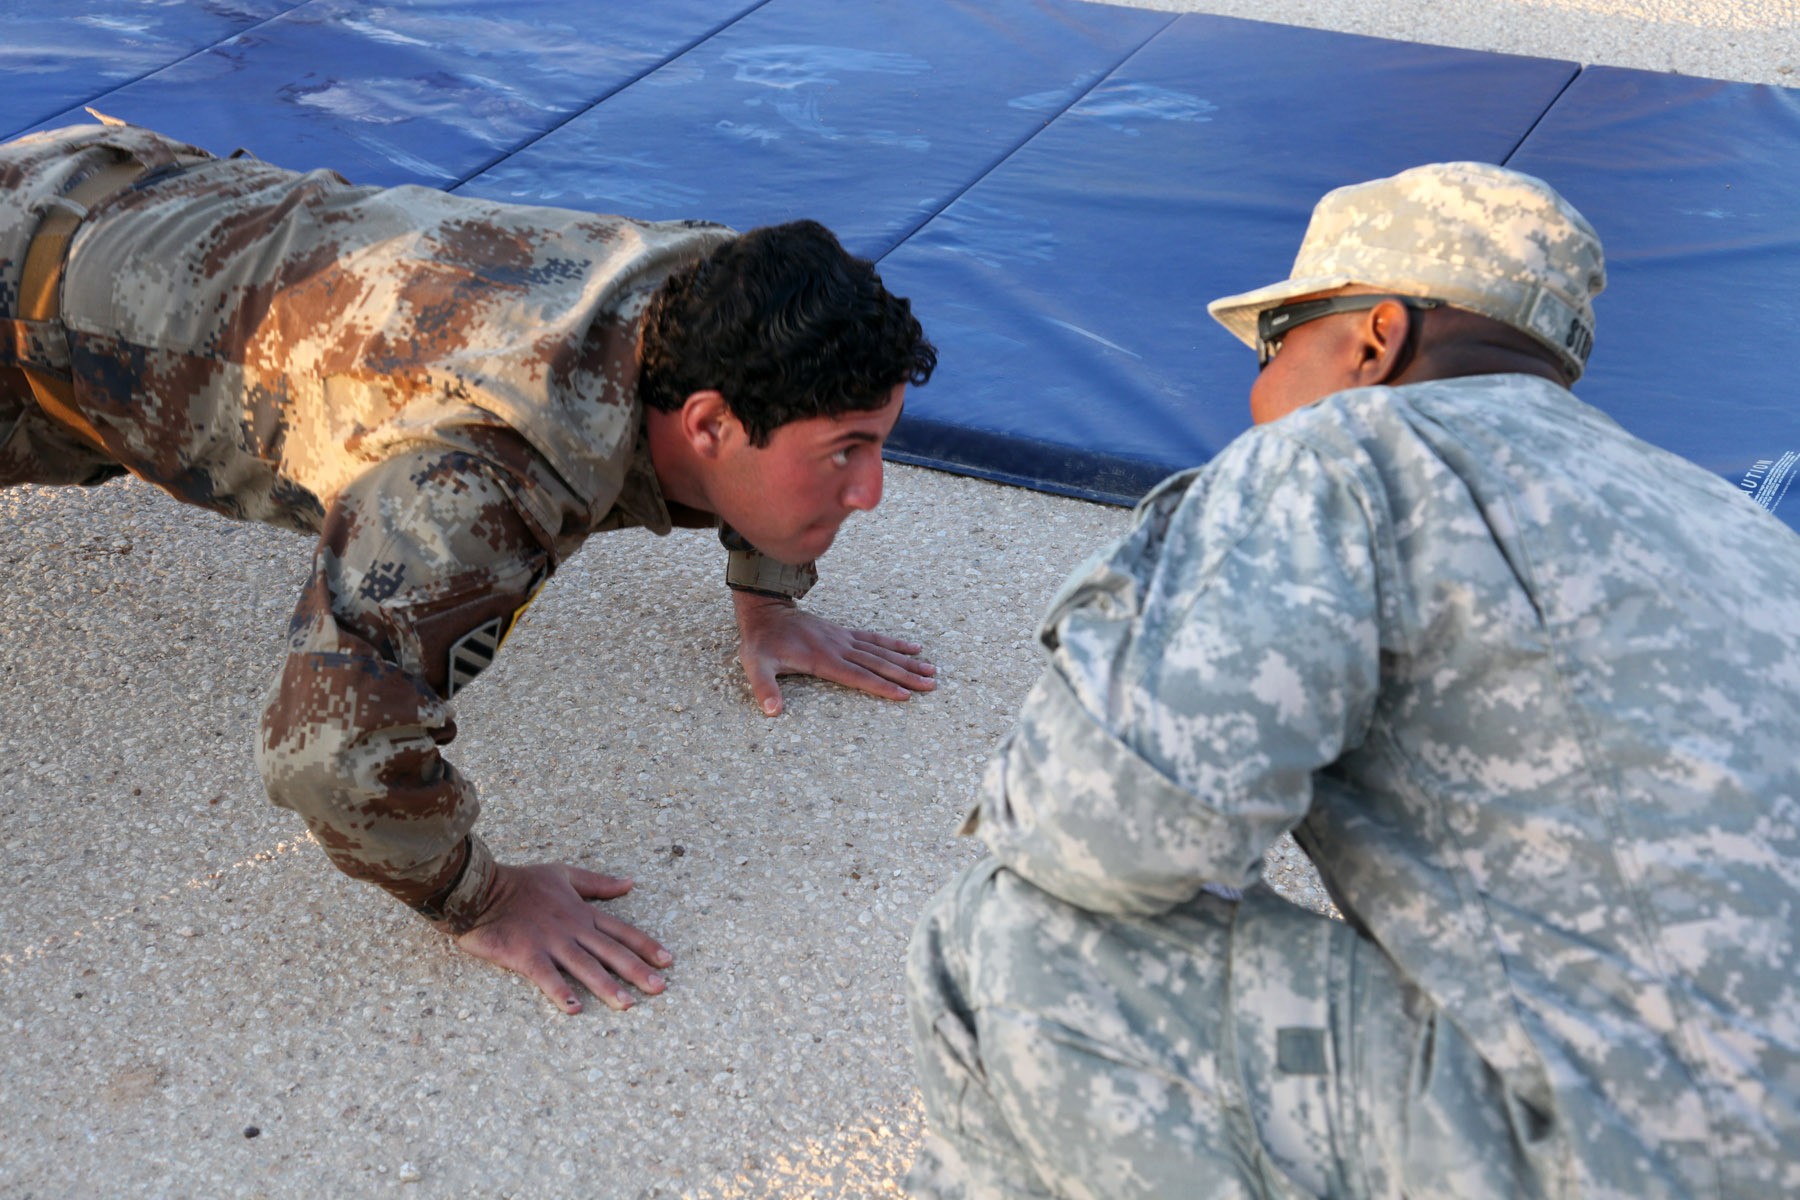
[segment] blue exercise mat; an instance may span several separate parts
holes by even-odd
[[[891,445],[896,458],[1088,498],[1130,503],[1169,472],[1206,461],[1248,426],[1247,392],[1256,369],[1254,355],[1206,316],[1208,300],[1286,277],[1313,204],[1325,190],[1432,160],[1506,158],[1577,72],[1571,63],[1463,51],[1191,14],[1172,24],[1062,117],[882,262],[888,284],[911,297],[942,353],[940,373],[912,397]]]
[[[1635,433],[1728,478],[1796,529],[1800,524],[1800,420],[1800,392],[1789,378],[1800,357],[1800,91],[1621,69],[1588,68],[1507,164],[1548,180],[1594,223],[1606,250],[1610,286],[1597,301],[1597,339],[1590,368],[1576,392]]]
[[[1093,84],[1174,19],[1167,14],[1054,0],[966,0],[846,6],[841,0],[773,0],[711,39],[459,189],[463,194],[657,218],[706,217],[741,229],[809,216],[831,226],[853,251],[873,258],[884,254],[1080,97]]]
[[[359,184],[454,186],[707,37],[754,6],[753,0],[508,0],[437,0],[369,5],[356,0],[312,0],[253,30],[92,102],[103,112],[222,153],[241,147],[287,168],[332,168]],[[47,126],[89,120],[79,109],[42,123]]]
[[[7,11],[0,21],[0,125],[0,140],[7,139],[58,113],[89,103],[103,94],[159,70],[293,8],[300,0],[234,0],[230,3],[157,3],[152,0],[89,0],[73,10],[45,3],[32,10]]]
[[[1253,358],[1204,314],[1206,301],[1285,276],[1312,204],[1327,189],[1435,159],[1502,161],[1548,178],[1593,219],[1607,245],[1613,285],[1600,302],[1598,350],[1579,392],[1646,436],[1739,483],[1754,498],[1800,528],[1800,410],[1770,377],[1800,346],[1792,304],[1800,271],[1800,93],[1663,75],[1429,47],[1210,16],[1183,16],[1059,0],[915,0],[907,5],[809,0],[683,0],[644,6],[613,0],[404,0],[400,3],[100,0],[68,15],[0,14],[0,129],[13,133],[88,119],[81,104],[226,152],[241,146],[286,167],[331,167],[362,183],[432,183],[494,198],[752,225],[811,215],[831,225],[914,303],[944,355],[937,379],[912,395],[894,443],[894,457],[1073,495],[1129,503],[1167,472],[1204,461],[1244,428]]]

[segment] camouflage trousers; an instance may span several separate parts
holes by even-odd
[[[988,859],[967,870],[933,900],[915,931],[908,963],[910,1016],[930,1132],[906,1185],[912,1196],[951,1200],[993,1197],[1132,1198],[1391,1196],[1476,1198],[1541,1194],[1512,1139],[1499,1079],[1424,996],[1399,978],[1379,949],[1344,924],[1291,905],[1260,885],[1235,902],[1208,894],[1162,917],[1100,915],[1065,904]]]
[[[45,415],[33,399],[23,373],[13,368],[0,367],[0,487],[28,484],[57,485],[95,485],[124,474],[125,469],[86,445],[81,439]]]

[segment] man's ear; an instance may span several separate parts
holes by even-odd
[[[1371,386],[1392,383],[1410,364],[1409,346],[1416,314],[1398,301],[1386,300],[1367,312],[1359,326],[1353,370],[1356,380],[1352,386]]]
[[[679,412],[679,427],[683,438],[694,455],[703,459],[714,459],[724,450],[733,432],[741,433],[741,428],[720,391],[710,389],[690,393]]]

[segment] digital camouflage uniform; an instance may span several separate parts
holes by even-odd
[[[0,148],[0,484],[98,482],[128,470],[182,500],[229,516],[288,527],[319,538],[313,570],[291,622],[289,648],[262,723],[259,760],[272,799],[301,813],[335,865],[457,929],[466,927],[493,873],[493,860],[476,835],[477,792],[439,753],[455,734],[450,697],[489,662],[523,605],[588,534],[632,524],[667,533],[672,523],[643,443],[636,387],[636,318],[666,273],[733,236],[716,224],[661,223],[467,200],[422,187],[353,188],[332,172],[293,173],[245,157],[221,160],[135,127],[76,127],[24,138]],[[21,266],[45,208],[97,166],[132,160],[148,173],[87,212],[68,249],[58,322],[18,320]],[[67,380],[83,434],[39,407],[21,366]],[[733,571],[755,578],[759,561],[752,551]]]
[[[1344,392],[1250,431],[1204,468],[1171,478],[1141,504],[1132,530],[1074,574],[1053,602],[1039,634],[1049,663],[988,773],[973,821],[994,854],[941,892],[920,922],[908,964],[915,1040],[932,1136],[909,1183],[917,1195],[1100,1197],[1401,1196],[1774,1197],[1800,1192],[1800,537],[1722,480],[1638,440],[1555,384],[1531,375],[1489,375]],[[1290,906],[1257,880],[1264,850],[1290,828],[1319,868],[1345,922]],[[1381,216],[1409,238],[1403,205]]]

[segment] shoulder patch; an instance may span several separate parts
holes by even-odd
[[[444,697],[449,699],[488,668],[497,656],[507,638],[549,578],[549,570],[539,572],[513,610],[487,619],[450,642],[446,653],[444,679]],[[465,608],[477,606],[477,611],[494,612],[493,596],[431,618],[433,622],[450,623],[460,615],[466,620]],[[507,603],[505,597],[498,597],[501,603]]]
[[[473,680],[492,663],[514,620],[513,616],[494,618],[480,625],[452,643],[449,648],[446,676],[446,698],[453,697],[456,692]]]

